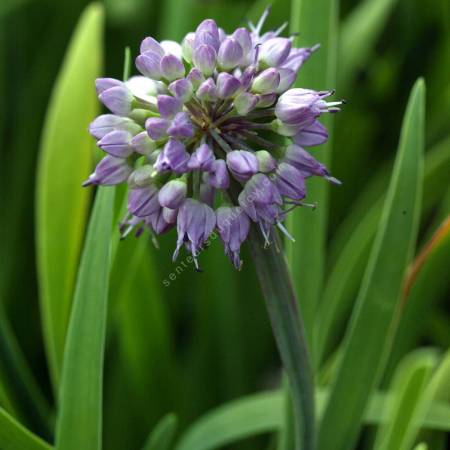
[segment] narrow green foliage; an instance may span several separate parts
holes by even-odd
[[[398,300],[404,275],[415,244],[418,226],[423,177],[424,115],[425,89],[423,80],[418,80],[413,88],[405,115],[398,152],[380,223],[362,284],[343,345],[343,353],[335,379],[333,383],[329,402],[319,428],[319,450],[342,450],[352,448],[360,430],[361,418],[369,399],[371,393],[379,380],[391,342]]]
[[[102,409],[103,365],[107,307],[110,254],[110,242],[114,197],[114,189],[105,187],[98,190],[94,207],[89,226],[79,271],[69,327],[63,367],[56,435],[56,449],[61,450],[102,450]]]
[[[341,38],[339,48],[339,86],[345,88],[350,85],[358,69],[362,68],[364,64],[368,61],[372,53],[375,44],[397,0],[365,0],[358,4],[345,20],[341,26]]]
[[[382,169],[371,181],[354,206],[351,214],[336,232],[331,248],[331,259],[329,267],[330,272],[317,313],[314,338],[316,363],[321,366],[324,355],[332,342],[336,343],[340,331],[345,323],[354,301],[354,297],[360,284],[364,269],[382,210],[385,193],[383,191],[388,182],[388,170]],[[442,191],[448,183],[447,173],[450,169],[450,140],[446,140],[433,148],[426,153],[422,214],[427,214],[440,198]],[[437,264],[433,266],[436,274],[427,273],[425,290],[437,290],[436,298],[441,292],[444,279],[438,272],[446,269],[444,265]],[[404,332],[408,334],[414,333],[415,329],[420,328],[420,321],[415,322],[403,317],[394,347],[400,347],[398,340]],[[418,299],[424,299],[418,303],[424,304],[426,299],[425,292],[421,292]],[[413,300],[414,306],[418,300]],[[371,205],[368,210],[367,205]]]
[[[169,414],[164,417],[161,420],[152,431],[147,440],[142,450],[170,450],[172,447],[172,442],[173,442],[177,426],[177,417],[173,414]]]
[[[27,425],[37,430],[41,430],[48,437],[51,433],[49,423],[50,408],[39,387],[31,371],[14,334],[11,328],[2,303],[3,299],[0,299],[0,380],[1,388],[4,389],[4,399],[1,405],[5,407],[9,405],[9,411],[14,413]]]
[[[0,448],[3,450],[50,450],[52,447],[38,437],[33,434],[21,425],[18,421],[8,414],[5,410],[0,407]]]
[[[97,115],[99,106],[93,86],[95,78],[100,75],[102,55],[101,35],[103,24],[103,10],[99,4],[92,4],[84,13],[74,34],[53,92],[45,124],[41,146],[36,188],[36,227],[37,259],[40,293],[40,300],[44,337],[52,380],[56,391],[59,383],[66,333],[78,261],[83,238],[89,203],[90,191],[81,188],[81,184],[88,176],[92,163],[92,139],[86,131],[89,123]]]
[[[304,319],[308,343],[312,349],[312,337],[315,312],[320,298],[324,280],[325,260],[325,246],[327,229],[328,199],[329,186],[323,179],[308,181],[308,198],[319,205],[316,211],[299,208],[288,215],[287,222],[289,232],[296,238],[296,243],[287,242],[287,254],[295,288],[299,301],[301,313]],[[319,43],[321,47],[305,64],[302,68],[296,85],[300,87],[321,90],[335,86],[336,78],[337,25],[338,15],[337,0],[293,0],[290,23],[292,32],[300,32],[296,44],[302,47],[312,46]],[[330,134],[329,142],[316,150],[314,156],[327,165],[330,160],[330,154],[332,146],[332,122],[329,117],[324,120]],[[320,20],[316,19],[320,10]]]
[[[419,420],[428,405],[426,393],[426,389],[432,373],[437,363],[437,356],[434,350],[418,350],[405,358],[399,366],[395,375],[391,390],[391,399],[386,406],[388,419],[387,423],[378,430],[374,450],[409,450],[413,444],[420,425]]]
[[[175,450],[209,450],[218,449],[253,436],[266,433],[279,431],[283,428],[285,401],[284,402],[285,391],[279,390],[253,394],[222,405],[202,416],[187,429],[181,437]],[[450,430],[450,406],[442,401],[431,404],[426,416],[422,418],[421,426],[428,429],[443,430]],[[388,417],[386,413],[386,405],[391,403],[391,397],[379,392],[374,392],[363,417],[364,424],[377,425],[386,423]],[[317,416],[320,417],[327,402],[328,394],[327,390],[319,390],[316,394]]]

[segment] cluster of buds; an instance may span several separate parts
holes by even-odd
[[[158,42],[149,36],[143,40],[135,65],[142,75],[123,82],[109,78],[98,79],[96,83],[99,100],[112,112],[95,118],[90,127],[90,132],[98,141],[98,145],[106,154],[84,185],[114,185],[127,182],[129,186],[128,213],[121,226],[124,236],[134,229],[138,235],[146,226],[155,234],[161,234],[176,226],[178,235],[174,259],[183,245],[191,252],[198,268],[197,256],[210,235],[217,230],[224,244],[225,251],[237,269],[241,267],[240,246],[246,240],[252,221],[258,225],[268,243],[274,225],[286,232],[282,224],[288,212],[295,207],[305,205],[305,178],[319,176],[336,183],[325,168],[304,149],[327,141],[327,129],[316,119],[324,113],[338,111],[340,102],[326,102],[332,92],[291,88],[302,65],[316,48],[293,48],[292,38],[280,37],[281,30],[260,34],[267,11],[257,25],[237,29],[229,36],[211,20],[202,21],[195,32],[188,33],[181,44],[170,41]]]

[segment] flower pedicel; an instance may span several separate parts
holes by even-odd
[[[305,179],[311,176],[320,176],[334,183],[340,183],[304,148],[322,144],[328,139],[327,129],[317,120],[323,113],[339,111],[340,102],[327,102],[333,92],[291,88],[302,65],[317,48],[293,48],[291,38],[279,37],[282,30],[260,34],[267,10],[256,27],[250,24],[250,29],[239,28],[228,36],[213,20],[204,20],[194,33],[188,33],[181,45],[171,41],[158,42],[150,37],[143,39],[135,65],[142,75],[124,82],[109,78],[97,79],[96,86],[99,99],[112,113],[99,116],[90,124],[90,132],[97,140],[98,145],[106,154],[84,185],[114,185],[127,182],[129,186],[128,213],[121,226],[123,237],[136,228],[139,235],[146,226],[155,234],[161,234],[176,226],[178,236],[174,260],[183,245],[192,253],[197,269],[199,253],[213,231],[217,230],[223,242],[226,253],[236,268],[242,267],[238,251],[248,235],[251,221],[257,223],[268,244],[273,225],[286,232],[282,222],[293,207],[305,205],[302,201],[306,195]],[[292,141],[281,146],[278,142],[288,139]]]

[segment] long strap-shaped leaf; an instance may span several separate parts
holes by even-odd
[[[415,244],[419,219],[423,177],[424,115],[425,89],[424,80],[418,80],[412,91],[404,119],[399,146],[392,177],[379,226],[361,288],[344,342],[342,357],[332,388],[329,402],[319,428],[318,445],[319,450],[343,450],[352,448],[360,429],[362,416],[372,392],[380,377],[391,342],[398,300],[403,278]]]
[[[0,408],[0,450],[50,450],[51,446],[29,431],[25,428],[4,410],[5,409]]]
[[[93,140],[86,131],[89,123],[98,112],[98,104],[93,86],[95,78],[100,75],[102,55],[101,35],[103,20],[103,10],[99,4],[93,4],[84,11],[74,34],[53,92],[45,123],[38,166],[36,192],[36,223],[37,265],[44,339],[51,377],[56,392],[59,384],[64,346],[77,268],[83,240],[90,194],[89,190],[80,188],[81,183],[87,178],[92,164]]]
[[[284,392],[282,390],[260,393],[244,397],[221,406],[211,411],[199,419],[182,435],[176,450],[209,450],[221,448],[252,436],[280,430],[284,416]],[[450,406],[443,402],[432,404],[421,423],[422,428],[450,431]],[[385,423],[388,417],[385,405],[391,401],[391,396],[383,393],[375,392],[372,396],[363,418],[364,423],[375,425]],[[316,396],[317,414],[319,418],[328,398],[328,391],[319,391]]]
[[[296,242],[287,244],[288,260],[300,306],[301,313],[304,320],[308,342],[311,347],[314,317],[323,286],[324,274],[328,192],[329,187],[323,179],[314,180],[310,179],[308,183],[308,200],[319,203],[316,211],[305,210],[299,207],[287,217],[287,225]],[[321,45],[320,49],[314,53],[301,69],[296,86],[321,90],[335,86],[336,70],[337,36],[337,0],[293,0],[292,4],[291,25],[291,32],[299,32],[299,38],[296,44],[303,47],[317,44]],[[314,150],[314,156],[326,164],[330,162],[332,121],[327,116],[324,121],[329,129],[330,139],[328,143]],[[318,14],[320,10],[320,21]]]
[[[114,198],[114,190],[110,188],[99,188],[89,226],[85,245],[79,270],[76,289],[70,321],[64,358],[57,424],[56,445],[57,450],[101,450],[103,367],[110,260],[110,244]]]
[[[384,426],[379,428],[374,446],[374,450],[409,450],[413,444],[416,434],[420,426],[419,419],[422,414],[422,410],[426,410],[429,403],[426,393],[426,388],[438,360],[436,351],[429,349],[421,349],[408,355],[399,366],[394,376],[392,387],[391,401],[386,404],[387,422]]]

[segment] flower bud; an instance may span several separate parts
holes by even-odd
[[[136,58],[135,63],[138,70],[145,76],[150,78],[154,80],[158,80],[162,77],[160,66],[161,56],[152,52],[148,51],[141,54]]]
[[[332,94],[329,92],[319,92],[307,89],[295,88],[289,90],[280,96],[277,103],[275,111],[276,116],[282,121],[288,124],[296,124],[303,127],[311,125],[320,114],[328,110],[328,104],[322,99]]]
[[[128,199],[128,211],[132,214],[138,217],[145,217],[155,213],[161,208],[158,201],[158,189],[153,185],[142,187],[137,187],[130,189]]]
[[[171,96],[165,95],[159,95],[157,98],[157,106],[162,118],[168,119],[169,118],[173,118],[182,108],[182,102],[178,99]]]
[[[128,164],[126,159],[115,157],[108,155],[101,160],[96,167],[95,170],[83,184],[83,186],[96,185],[114,185],[119,184],[127,180],[127,179],[132,172],[132,167]]]
[[[253,81],[251,90],[256,93],[263,94],[270,94],[275,92],[279,85],[280,81],[280,75],[278,71],[274,68],[270,68],[265,70],[255,77]]]
[[[194,49],[193,56],[193,61],[195,66],[206,76],[210,76],[213,74],[216,64],[217,53],[214,48],[210,45],[200,45]]]
[[[160,68],[162,76],[169,81],[172,81],[183,77],[185,73],[185,68],[183,64],[175,55],[169,54],[161,58],[160,64]]]
[[[220,39],[219,30],[214,20],[210,19],[207,19],[202,22],[198,26],[195,33],[194,44],[194,48],[198,47],[201,45],[208,45],[213,47],[217,52],[220,45]]]
[[[154,170],[152,166],[148,164],[142,166],[135,169],[128,179],[128,181],[130,188],[144,187],[152,184]]]
[[[133,137],[131,141],[131,145],[136,152],[142,155],[148,156],[156,149],[156,145],[155,141],[151,139],[146,131],[137,134]]]
[[[320,176],[335,184],[341,184],[341,182],[335,178],[330,176],[330,174],[326,167],[315,159],[305,150],[297,145],[292,144],[287,147],[284,159],[287,163],[300,171],[305,178],[313,175]]]
[[[256,108],[266,108],[272,106],[275,102],[277,98],[277,95],[273,93],[273,94],[258,95],[258,101],[256,105]]]
[[[191,156],[188,164],[188,168],[192,170],[206,170],[206,171],[210,170],[215,159],[213,152],[208,144],[202,144],[193,152]]]
[[[235,68],[241,61],[243,56],[243,52],[242,48],[238,42],[233,38],[226,38],[221,44],[219,50],[217,58],[218,63],[221,68],[225,70],[231,70]]]
[[[200,71],[200,70],[196,68],[192,68],[187,77],[187,78],[191,83],[195,91],[204,81],[205,81],[205,79],[203,75]]]
[[[261,150],[256,152],[256,156],[258,160],[258,171],[264,173],[268,173],[276,169],[277,165],[277,161],[275,159],[268,151],[264,150]]]
[[[168,231],[169,229],[173,228],[174,222],[171,223],[166,220],[164,214],[164,208],[160,208],[160,209],[145,218],[145,222],[147,226],[148,226],[153,230],[155,234],[159,235],[164,233]]]
[[[170,54],[175,56],[176,57],[180,60],[182,60],[182,48],[180,44],[178,42],[170,40],[163,40],[165,41],[161,41],[161,46],[163,49],[166,55]]]
[[[166,183],[160,190],[158,194],[158,199],[161,206],[172,209],[178,209],[179,207],[186,197],[187,191],[187,186],[185,182],[179,179],[174,179]]]
[[[169,90],[173,95],[184,103],[185,103],[191,99],[193,93],[193,89],[192,82],[187,79],[183,78],[172,82],[168,87]]]
[[[258,102],[258,97],[254,95],[247,92],[242,92],[235,98],[233,103],[235,108],[239,115],[245,116],[255,107]]]
[[[302,128],[299,132],[294,135],[292,139],[294,143],[302,147],[306,147],[320,145],[326,142],[328,138],[328,133],[326,128],[319,122],[316,119],[312,124]]]
[[[277,67],[283,63],[289,55],[291,48],[292,44],[290,39],[278,37],[276,37],[263,42],[259,50],[259,54],[258,58],[263,67]]]
[[[132,136],[129,132],[121,130],[115,130],[107,134],[101,139],[99,140],[97,144],[102,150],[111,155],[117,157],[122,158],[126,158],[133,153],[133,149],[131,143]]]
[[[89,133],[97,139],[101,139],[107,134],[115,130],[120,130],[127,131],[133,134],[139,133],[142,129],[140,126],[130,119],[126,117],[122,117],[111,114],[103,114],[94,119],[89,126]]]
[[[189,63],[192,63],[192,55],[195,37],[195,33],[191,32],[189,32],[184,38],[181,45],[182,47],[182,55],[185,60]]]
[[[98,96],[100,100],[111,112],[120,116],[127,116],[131,112],[132,106],[133,97],[130,91],[126,87],[122,86],[115,86],[117,87],[112,87],[105,90]]]
[[[157,141],[167,136],[167,130],[170,124],[168,120],[160,118],[149,118],[145,123],[146,130],[149,137],[154,140]]]
[[[208,173],[208,183],[213,187],[219,189],[228,189],[230,183],[229,176],[226,163],[223,159],[218,159],[213,162],[211,169]]]
[[[146,37],[142,42],[140,48],[140,53],[151,52],[159,56],[160,57],[164,56],[164,50],[161,45],[161,44],[157,42],[154,38],[150,37]]]
[[[279,68],[277,69],[280,75],[280,82],[276,90],[276,94],[281,94],[286,91],[292,86],[295,81],[297,74],[293,70],[285,68]]]
[[[106,90],[115,87],[123,87],[124,85],[125,84],[121,81],[113,78],[96,78],[95,83],[97,95],[99,95]]]
[[[176,223],[177,215],[177,210],[175,210],[168,208],[163,208],[162,212],[164,219],[167,223],[173,224]]]
[[[172,137],[179,139],[185,138],[189,138],[193,137],[195,132],[194,127],[190,119],[188,114],[184,112],[178,112],[175,116],[166,132]]]
[[[295,200],[300,200],[304,198],[306,194],[305,180],[302,172],[292,165],[283,162],[279,164],[276,173],[275,184],[277,187],[280,194]]]
[[[241,150],[235,150],[228,153],[226,158],[228,167],[232,173],[235,178],[239,181],[243,182],[247,180],[252,177],[252,175],[258,172],[258,161],[255,155],[249,151]]]
[[[190,156],[186,151],[184,144],[177,140],[171,138],[166,144],[162,152],[159,154],[155,163],[155,168],[158,172],[162,172],[170,170],[174,171],[176,173],[183,173],[187,171],[187,164],[189,160]]]
[[[253,45],[252,38],[250,32],[246,28],[242,27],[235,30],[232,36],[239,44],[241,46],[243,53],[243,58],[240,64],[245,64],[245,65],[250,63],[249,57],[253,50]]]
[[[200,100],[207,101],[211,102],[216,100],[217,98],[217,89],[213,79],[212,78],[208,78],[207,80],[200,85],[197,91],[197,96]]]
[[[217,93],[219,98],[224,99],[230,98],[234,96],[239,89],[241,88],[241,84],[239,80],[235,77],[225,72],[221,72],[217,78]]]

